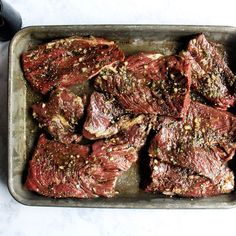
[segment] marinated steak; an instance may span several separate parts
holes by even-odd
[[[151,127],[151,118],[147,117],[144,115],[140,115],[133,119],[129,126],[128,126],[116,135],[109,139],[101,140],[98,141],[93,144],[93,151],[92,155],[96,160],[101,158],[105,161],[109,161],[110,168],[116,168],[122,171],[128,170],[132,163],[136,161],[138,157],[138,152],[142,147],[145,143]]]
[[[232,115],[226,112],[217,110],[196,102],[191,102],[186,118],[182,121],[177,121],[170,118],[164,118],[160,121],[159,130],[157,134],[154,138],[149,149],[149,154],[152,158],[156,158],[161,161],[167,163],[192,170],[198,175],[204,176],[211,180],[215,184],[219,184],[227,171],[225,165],[225,163],[233,157],[236,147],[236,118]]]
[[[89,37],[91,38],[84,38],[75,36],[69,38],[57,40],[48,43],[40,46],[34,50],[28,51],[22,55],[22,64],[25,77],[34,89],[42,94],[46,94],[47,92],[55,87],[60,86],[64,87],[84,82],[86,80],[94,76],[103,68],[117,61],[121,61],[125,58],[123,53],[114,42],[99,38]]]
[[[91,96],[89,105],[87,109],[87,115],[86,120],[83,127],[83,136],[87,138],[92,140],[104,138],[108,138],[116,134],[122,130],[126,129],[134,124],[137,120],[129,114],[122,108],[120,106],[113,97],[107,98],[103,93],[94,92]]]
[[[192,70],[192,87],[193,91],[202,96],[211,104],[218,108],[225,110],[230,106],[234,106],[236,99],[236,78],[224,60],[224,59],[217,49],[216,46],[209,42],[207,40],[203,34],[200,34],[189,42],[188,48],[186,52],[182,52],[182,55],[190,61]]]
[[[138,151],[141,149],[145,142],[150,129],[149,118],[145,118],[145,115],[141,115],[133,120],[133,125],[128,127],[127,128],[111,138],[97,141],[93,144],[91,158],[95,164],[88,164],[80,173],[80,179],[82,180],[84,188],[88,189],[92,189],[99,195],[106,195],[110,197],[114,196],[116,193],[115,188],[115,184],[117,180],[118,176],[122,175],[125,170],[126,172],[137,159],[138,157]],[[102,186],[98,185],[97,182],[102,183],[109,178],[111,187],[109,191]]]
[[[155,114],[170,116],[177,118],[183,118],[189,106],[189,93],[191,81],[190,70],[190,66],[187,61],[180,57],[176,56],[169,56],[163,57],[158,54],[139,54],[128,58],[126,62],[120,64],[116,67],[108,67],[102,70],[95,82],[95,87],[104,92],[112,94],[123,107],[128,111],[134,114],[139,114],[143,113],[148,114]]]
[[[52,137],[56,140],[65,143],[77,142],[81,140],[81,135],[76,134],[76,126],[78,123],[79,119],[83,116],[84,108],[83,102],[81,98],[73,93],[66,89],[58,89],[52,92],[48,102],[46,103],[41,102],[37,103],[32,106],[33,114],[34,118],[36,118],[39,122],[41,127],[45,128]]]
[[[116,194],[115,185],[118,177],[125,171],[129,169],[133,162],[137,160],[138,156],[138,152],[144,144],[150,128],[147,118],[142,115],[133,120],[133,125],[129,127],[124,131],[118,134],[111,139],[99,140],[92,145],[92,153],[90,154],[89,146],[84,146],[76,144],[64,144],[60,142],[49,140],[43,135],[40,136],[35,152],[31,161],[30,161],[26,186],[30,190],[34,191],[46,196],[58,198],[72,197],[81,198],[89,198],[101,196],[106,197],[111,197]]]
[[[156,74],[154,69],[156,68],[157,60],[164,56],[162,54],[154,53],[141,53],[143,52],[136,54],[130,56],[126,58],[126,63],[127,67],[129,70],[139,74],[141,74],[145,76],[147,75],[151,78],[156,78],[157,74]]]
[[[193,171],[191,169],[183,168],[166,163],[161,162],[156,159],[152,159],[150,165],[152,171],[151,178],[151,182],[146,189],[147,192],[160,192],[166,195],[177,195],[185,197],[207,197],[231,192],[234,188],[234,177],[233,172],[226,168],[225,173],[217,184],[213,184],[211,180],[203,176],[198,175]]]
[[[26,187],[30,190],[34,191],[46,196],[61,198],[66,197],[76,197],[81,198],[92,197],[96,196],[90,191],[87,191],[81,187],[80,180],[78,173],[80,169],[86,165],[86,162],[89,162],[89,152],[90,152],[88,147],[76,144],[63,144],[56,141],[48,140],[45,135],[41,135],[36,148],[32,159],[29,164],[28,175],[26,183]]]
[[[226,63],[225,58],[216,44],[207,41],[204,34],[200,34],[190,41],[187,50],[177,55],[166,56],[155,53],[140,53],[124,58],[124,54],[115,43],[101,38],[75,36],[50,42],[22,54],[21,58],[24,75],[32,88],[44,95],[50,95],[45,102],[38,102],[32,106],[33,116],[39,123],[39,127],[44,129],[48,136],[41,134],[29,164],[28,173],[25,185],[30,190],[45,196],[57,198],[83,198],[114,197],[120,184],[136,167],[120,179],[118,178],[135,163],[140,155],[148,151],[149,158],[141,159],[139,167],[142,176],[148,174],[149,178],[144,179],[145,191],[185,197],[204,197],[228,193],[234,190],[234,174],[228,167],[228,161],[233,158],[236,148],[236,116],[225,111],[236,104],[236,78]],[[81,94],[86,91],[91,99],[81,98],[65,87],[74,85],[81,89]],[[92,77],[96,78],[88,82]]]
[[[117,103],[114,98],[107,98],[103,93],[93,92],[90,98],[90,102],[87,111],[87,115],[86,120],[84,124],[83,130],[83,134],[86,138],[91,139],[107,138],[119,132],[120,128],[125,121],[127,121],[128,117],[124,116],[125,112]]]

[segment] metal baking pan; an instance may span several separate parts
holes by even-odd
[[[113,198],[108,199],[104,198],[90,199],[54,199],[41,196],[27,190],[24,186],[28,160],[30,159],[34,145],[36,144],[38,136],[38,130],[37,125],[33,120],[29,110],[30,105],[40,99],[40,96],[33,92],[24,79],[20,63],[20,55],[29,48],[33,48],[37,45],[57,38],[61,38],[76,35],[84,36],[91,35],[113,40],[118,43],[127,55],[140,51],[155,51],[165,54],[171,54],[184,47],[191,36],[197,33],[201,32],[205,33],[208,39],[221,43],[228,54],[230,66],[235,73],[236,71],[236,28],[232,27],[214,26],[190,26],[146,25],[80,25],[78,26],[36,26],[26,28],[17,33],[11,43],[9,53],[9,92],[8,96],[9,134],[8,152],[9,164],[9,174],[8,179],[9,189],[13,197],[22,204],[33,206],[54,206],[77,207],[95,207],[118,208],[227,208],[236,206],[236,191],[229,194],[208,198],[194,199],[174,197],[171,198],[160,194],[148,194],[143,192],[139,187],[140,178],[139,171],[139,163],[136,164],[118,180],[117,190],[121,193]],[[232,166],[236,166],[236,163],[231,163]]]

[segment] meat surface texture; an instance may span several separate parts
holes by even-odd
[[[87,114],[83,129],[83,134],[86,138],[91,139],[107,138],[119,132],[122,125],[128,121],[128,117],[124,115],[126,111],[120,107],[117,103],[114,98],[107,98],[103,93],[94,92],[91,96],[89,105],[87,109]]]
[[[89,105],[87,109],[87,113],[86,120],[83,127],[83,136],[87,138],[92,140],[104,138],[108,138],[116,134],[122,130],[126,130],[126,129],[134,124],[139,118],[135,119],[132,115],[128,114],[117,102],[113,97],[107,98],[103,93],[94,92],[91,96]]]
[[[160,192],[166,195],[177,195],[185,197],[208,197],[218,195],[224,193],[228,193],[232,191],[234,187],[234,176],[232,172],[227,168],[219,183],[215,184],[209,179],[203,176],[198,175],[193,171],[189,169],[176,166],[166,163],[161,162],[156,159],[152,159],[150,165],[152,171],[151,178],[152,182],[146,189],[147,192]]]
[[[110,198],[116,194],[115,185],[117,178],[130,168],[133,163],[137,161],[138,157],[138,153],[145,143],[146,139],[151,127],[149,123],[149,118],[145,118],[144,114],[139,116],[140,117],[134,118],[132,126],[127,127],[127,129],[121,131],[121,132],[109,139],[99,140],[95,142],[92,146],[92,152],[91,157],[96,165],[87,165],[84,170],[80,176],[81,179],[89,179],[89,181],[86,181],[87,185],[87,188],[91,188],[95,190],[99,196],[101,191],[104,191],[102,186],[97,185],[98,180],[102,182],[108,178],[113,180],[114,179],[113,183],[112,190],[106,193]]]
[[[176,166],[191,170],[197,175],[201,176],[210,180],[213,184],[219,186],[229,171],[226,165],[227,161],[231,159],[235,153],[236,145],[235,139],[236,135],[236,118],[232,115],[226,112],[218,110],[196,102],[191,102],[186,118],[182,121],[177,121],[170,118],[160,118],[159,128],[158,132],[152,141],[149,151],[150,157],[161,161],[167,164],[166,168],[170,169],[170,173],[174,167],[168,167],[171,166]],[[230,182],[233,182],[232,177]]]
[[[33,112],[33,116],[39,121],[41,127],[42,127],[56,140],[64,143],[79,142],[81,138],[81,135],[76,134],[76,127],[80,119],[83,115],[84,111],[84,105],[82,99],[78,96],[66,89],[57,89],[51,93],[49,100],[47,103],[42,102],[34,104],[32,107]]]
[[[41,135],[36,148],[32,159],[29,164],[28,175],[26,183],[26,187],[31,190],[46,196],[53,197],[63,198],[64,197],[76,197],[80,198],[87,197],[94,197],[95,195],[91,192],[85,190],[81,184],[78,173],[86,164],[86,162],[89,162],[89,155],[90,151],[88,147],[76,144],[63,144],[56,141],[48,140],[45,135]]]
[[[84,81],[93,77],[103,68],[117,61],[121,61],[125,58],[123,53],[114,42],[99,38],[89,37],[91,38],[85,38],[75,36],[69,38],[57,40],[47,43],[27,52],[22,55],[22,64],[25,77],[34,89],[40,93],[45,94],[49,91],[58,86],[64,87],[84,82]]]
[[[32,113],[45,133],[41,134],[29,164],[25,186],[30,190],[45,196],[55,198],[83,198],[112,197],[117,194],[120,187],[135,170],[145,185],[145,191],[151,193],[162,193],[166,195],[177,195],[181,197],[208,197],[232,192],[235,184],[234,175],[228,162],[234,157],[236,149],[236,116],[228,111],[233,111],[236,99],[236,78],[226,62],[225,57],[216,43],[208,42],[204,34],[199,34],[190,41],[186,50],[174,55],[163,55],[156,53],[146,53],[142,52],[126,57],[116,43],[100,38],[75,36],[68,38],[55,40],[39,46],[22,54],[21,59],[24,76],[34,90],[42,94],[42,101],[32,105]],[[140,157],[140,162],[125,175],[119,179]],[[125,192],[133,184],[133,180],[121,189]],[[85,95],[78,96],[71,91]]]
[[[64,144],[59,142],[46,139],[45,135],[41,135],[32,159],[29,165],[28,175],[26,183],[27,188],[40,194],[51,197],[60,198],[70,197],[81,198],[91,198],[100,196],[107,197],[111,197],[116,194],[115,185],[118,177],[125,171],[129,169],[133,162],[137,160],[138,156],[138,152],[145,142],[150,129],[148,122],[144,122],[147,118],[141,115],[133,123],[128,129],[116,135],[111,139],[99,140],[92,145],[92,153],[89,147],[76,144]]]
[[[191,66],[192,70],[191,72],[192,76],[192,87],[193,91],[202,96],[212,105],[218,108],[225,110],[229,107],[234,105],[236,100],[236,78],[224,60],[223,56],[218,52],[217,47],[210,42],[208,42],[204,35],[200,34],[195,38],[190,41],[186,52],[182,52],[181,54],[190,61]]]
[[[177,118],[183,118],[188,108],[190,99],[189,94],[191,81],[190,70],[190,66],[187,60],[177,56],[160,56],[160,54],[147,54],[141,53],[130,57],[123,63],[121,63],[117,66],[105,68],[95,80],[95,87],[99,90],[113,95],[121,105],[124,108],[131,113],[136,114],[150,114],[171,116]]]

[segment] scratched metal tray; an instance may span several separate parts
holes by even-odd
[[[9,174],[8,178],[9,189],[13,197],[22,204],[34,206],[54,206],[77,207],[97,207],[120,208],[227,208],[236,206],[236,192],[211,198],[192,199],[175,197],[170,198],[160,194],[148,194],[139,188],[140,178],[140,170],[141,160],[136,164],[119,179],[116,187],[120,194],[113,198],[108,199],[104,198],[90,199],[54,199],[41,196],[29,191],[24,187],[24,183],[27,171],[27,165],[32,153],[33,147],[36,143],[38,137],[39,131],[37,127],[37,123],[33,121],[29,108],[32,103],[41,99],[41,97],[32,91],[24,79],[20,63],[20,55],[29,48],[33,48],[37,45],[57,38],[61,38],[76,35],[84,36],[91,35],[113,40],[124,50],[127,55],[140,51],[155,51],[165,54],[169,54],[174,53],[185,46],[191,36],[200,32],[204,32],[209,39],[223,44],[228,54],[230,67],[236,73],[236,28],[230,27],[206,26],[175,26],[153,25],[84,25],[82,26],[39,26],[29,27],[22,30],[15,36],[11,43],[9,53],[9,92],[8,96],[9,100],[9,141],[8,145],[9,151],[8,155],[9,161]],[[83,91],[77,90],[78,93],[86,92],[86,85]],[[232,167],[236,166],[236,163],[231,163]]]

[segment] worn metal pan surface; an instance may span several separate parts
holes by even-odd
[[[31,156],[32,151],[38,137],[38,130],[37,125],[33,120],[29,109],[31,104],[41,99],[40,96],[33,92],[24,79],[20,63],[20,56],[24,51],[37,45],[57,38],[61,38],[76,35],[84,36],[91,35],[113,40],[118,43],[127,55],[140,51],[155,51],[165,54],[169,54],[174,53],[185,46],[190,37],[199,32],[204,32],[209,39],[221,43],[228,54],[230,67],[236,73],[236,28],[232,27],[202,26],[131,25],[82,25],[78,26],[36,26],[26,28],[17,33],[10,45],[9,58],[9,128],[9,178],[9,189],[14,198],[21,203],[33,206],[54,206],[77,207],[100,207],[123,208],[227,208],[236,206],[236,190],[233,193],[210,198],[192,199],[174,197],[172,198],[161,195],[148,194],[143,192],[139,187],[140,177],[139,167],[140,161],[120,178],[117,184],[117,190],[121,193],[114,198],[108,199],[103,198],[91,199],[57,199],[47,198],[36,194],[25,189],[24,184],[27,167],[27,163]],[[86,86],[77,89],[78,94],[86,93]],[[234,167],[234,162],[230,164]]]

